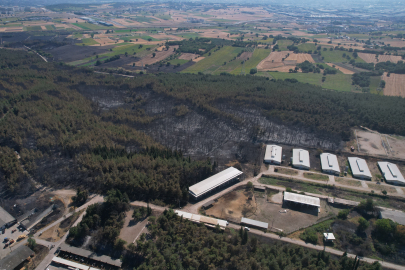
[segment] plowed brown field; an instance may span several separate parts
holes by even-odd
[[[284,60],[289,61],[293,61],[295,60],[297,64],[301,63],[305,61],[309,61],[311,63],[315,63],[315,62],[310,54],[305,54],[299,53],[301,54],[290,53],[290,55]]]
[[[402,60],[401,56],[385,55],[379,55],[378,58],[378,62],[374,54],[362,53],[358,53],[359,57],[368,63],[373,63],[375,64],[379,62],[385,62],[389,61],[395,63]]]
[[[389,77],[387,77],[387,73],[384,73],[382,77],[382,78],[386,83],[384,90],[384,95],[393,96],[398,96],[405,97],[405,75],[403,74],[395,74],[391,73]]]

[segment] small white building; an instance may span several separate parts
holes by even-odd
[[[336,155],[328,153],[323,153],[320,155],[322,171],[326,173],[339,175],[340,173],[340,169],[338,161]]]
[[[333,242],[333,240],[335,240],[334,234],[332,233],[324,233],[324,241],[327,242]]]
[[[352,173],[353,177],[361,179],[371,180],[372,176],[369,169],[367,164],[365,160],[360,158],[354,157],[349,157],[348,159],[349,163]]]
[[[282,156],[282,147],[275,145],[267,145],[264,159],[264,162],[267,163],[280,165],[281,164]]]
[[[309,153],[307,150],[299,149],[293,149],[292,166],[296,168],[303,169],[310,169],[310,162]]]
[[[388,183],[396,185],[405,185],[405,180],[399,169],[396,164],[395,164],[388,162],[378,162],[378,165],[383,176],[387,183]]]

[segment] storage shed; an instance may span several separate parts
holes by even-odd
[[[396,185],[405,185],[405,180],[397,165],[389,162],[378,162],[378,165],[383,176],[387,183],[393,184]]]
[[[320,199],[316,197],[309,196],[295,193],[288,192],[284,192],[284,201],[289,202],[305,205],[317,207],[319,210],[320,206]]]
[[[310,169],[310,162],[309,153],[307,150],[301,149],[293,149],[292,166],[296,168],[303,169]]]
[[[349,157],[348,159],[349,163],[352,173],[353,177],[361,179],[371,180],[372,176],[369,169],[367,164],[365,160],[360,158],[354,157]]]
[[[210,177],[190,187],[189,188],[189,192],[196,201],[209,193],[214,191],[218,188],[231,183],[234,181],[239,179],[238,177],[244,173],[233,167],[230,167],[225,170]]]
[[[242,217],[241,220],[241,224],[246,226],[255,227],[261,229],[268,229],[268,223],[263,222]]]
[[[322,171],[326,173],[338,175],[340,174],[340,169],[337,157],[336,155],[328,153],[322,153],[320,156]]]
[[[282,147],[275,145],[268,145],[267,144],[266,149],[264,160],[265,163],[274,164],[280,165],[282,160]]]

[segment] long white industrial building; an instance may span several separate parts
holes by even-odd
[[[203,223],[207,226],[212,227],[216,227],[214,226],[219,225],[221,229],[225,229],[227,225],[227,221],[225,220],[217,219],[205,216],[199,215],[194,214],[177,210],[175,210],[175,212],[177,215],[196,223]]]
[[[282,147],[275,145],[268,145],[267,144],[266,149],[264,160],[265,163],[270,163],[279,165],[281,164],[282,156]]]
[[[322,171],[326,173],[335,174],[340,174],[340,169],[338,161],[336,155],[328,153],[322,153],[320,156]]]
[[[296,168],[303,169],[310,169],[310,162],[309,153],[307,150],[301,149],[293,149],[292,166]]]
[[[190,187],[189,188],[189,192],[193,197],[194,199],[198,199],[209,192],[214,190],[219,187],[229,182],[238,178],[238,176],[244,173],[240,171],[233,167],[230,167],[225,170],[210,177]]]
[[[378,162],[378,165],[386,182],[391,184],[398,185],[405,185],[405,180],[397,165],[394,164],[389,162]]]
[[[316,197],[309,196],[295,193],[288,192],[284,192],[284,201],[302,204],[316,207],[320,208],[320,199]]]
[[[361,179],[371,180],[372,176],[369,169],[367,164],[365,160],[360,158],[354,157],[349,157],[348,159],[349,163],[352,173],[353,177],[355,177]]]

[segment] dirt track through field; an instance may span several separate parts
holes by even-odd
[[[398,96],[405,97],[405,75],[403,74],[393,74],[392,72],[388,78],[387,73],[384,73],[382,77],[382,78],[386,83],[384,90],[384,95],[391,96]]]

